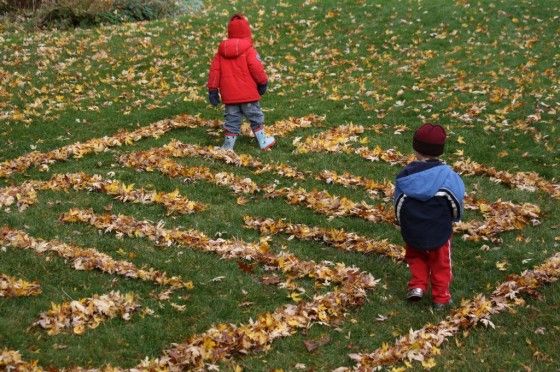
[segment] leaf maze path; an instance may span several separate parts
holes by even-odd
[[[237,325],[221,323],[164,351],[160,358],[142,361],[137,367],[142,370],[157,368],[200,368],[232,356],[269,348],[273,340],[290,335],[315,323],[334,324],[351,308],[363,304],[367,293],[377,282],[371,275],[343,264],[321,263],[303,261],[292,254],[272,252],[266,241],[255,243],[210,238],[196,230],[165,229],[163,225],[142,221],[123,215],[95,215],[92,211],[73,209],[61,218],[66,222],[83,222],[104,230],[135,237],[142,236],[161,246],[175,245],[218,254],[221,258],[248,260],[280,273],[267,276],[263,283],[277,285],[290,290],[296,303],[282,306],[271,313],[263,313],[254,321]],[[392,183],[385,181],[376,181],[346,172],[342,174],[329,170],[314,173],[281,163],[267,163],[246,154],[237,154],[219,149],[172,141],[163,147],[122,155],[120,161],[123,165],[145,171],[157,170],[168,176],[210,182],[230,189],[237,194],[253,194],[263,190],[266,197],[283,197],[291,204],[300,204],[331,217],[345,215],[361,217],[373,222],[393,223],[394,217],[388,200],[392,195]],[[164,193],[154,190],[136,189],[119,181],[82,173],[54,175],[49,181],[28,181],[18,186],[10,186],[0,189],[0,207],[15,205],[22,210],[37,202],[37,190],[66,191],[70,189],[103,192],[125,202],[162,204],[170,213],[193,213],[205,210],[204,204],[188,200],[176,192]],[[2,229],[3,245],[33,250],[38,253],[51,252],[70,260],[74,268],[80,270],[97,270],[155,282],[173,288],[192,288],[193,284],[154,269],[139,269],[129,262],[116,260],[93,249],[86,249],[63,243],[36,239],[19,230],[6,227]],[[51,163],[105,151],[109,147],[127,145],[147,137],[157,137],[175,128],[218,127],[217,122],[184,115],[133,131],[71,145],[45,153],[34,152],[0,164],[0,177],[8,177],[34,166],[47,170]],[[502,201],[488,202],[467,195],[466,207],[480,212],[485,220],[467,221],[457,225],[455,230],[469,240],[489,240],[500,243],[499,233],[539,223],[540,211],[536,205],[527,203],[522,205]],[[345,231],[248,216],[245,220],[246,225],[267,234],[284,232],[300,239],[321,241],[343,250],[386,255],[402,261],[402,248],[386,241],[378,241]],[[385,203],[372,206],[363,201],[357,202],[322,191],[259,185],[249,178],[239,177],[230,172],[212,172],[208,167],[185,167],[171,158],[201,157],[252,169],[255,174],[270,173],[296,180],[313,179],[342,186],[363,188],[372,199],[384,198]],[[297,152],[321,151],[355,153],[367,160],[401,164],[410,159],[393,150],[360,148],[354,149],[351,145],[364,130],[359,126],[349,125],[332,129],[303,141],[304,146],[297,147]],[[456,165],[467,174],[487,175],[505,184],[532,191],[538,188],[557,198],[558,187],[531,173],[510,174],[470,161]],[[312,115],[304,118],[288,119],[270,128],[277,136],[318,123],[323,119]],[[314,295],[310,301],[300,301],[297,280],[305,277],[312,279],[318,287],[337,286],[330,292]],[[25,365],[17,353],[5,350],[0,359],[6,366]],[[357,370],[370,365],[374,353],[358,358]],[[85,325],[79,325],[76,333],[83,332]],[[541,280],[540,284],[553,281]],[[99,317],[93,324],[99,324]]]

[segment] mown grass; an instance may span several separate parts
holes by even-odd
[[[253,26],[255,42],[271,78],[270,89],[262,101],[268,122],[314,113],[326,116],[325,127],[353,122],[367,127],[383,123],[383,133],[366,132],[370,146],[394,147],[408,154],[414,127],[427,120],[441,122],[450,131],[445,160],[454,161],[458,150],[479,162],[512,171],[533,171],[558,182],[559,142],[557,126],[559,108],[558,43],[558,4],[554,1],[482,1],[474,2],[354,1],[288,2],[267,1],[230,3],[219,1],[206,4],[206,10],[189,18],[74,31],[31,33],[7,27],[0,37],[0,113],[8,113],[0,122],[1,160],[11,159],[34,149],[48,150],[80,140],[112,134],[121,129],[131,129],[182,113],[199,114],[205,118],[220,118],[223,112],[206,104],[204,86],[208,64],[224,32],[228,16],[237,10],[246,13]],[[167,225],[198,229],[212,235],[256,241],[259,234],[241,227],[243,215],[266,216],[314,225],[336,227],[400,243],[399,232],[388,224],[374,224],[355,218],[329,219],[302,207],[290,206],[280,199],[265,199],[259,194],[242,207],[228,190],[202,182],[186,183],[154,173],[140,173],[117,165],[118,154],[164,145],[172,139],[207,145],[219,145],[222,138],[209,136],[205,129],[180,130],[101,154],[52,165],[46,175],[34,169],[0,183],[6,185],[66,172],[115,173],[115,179],[168,191],[178,188],[185,196],[209,204],[208,211],[188,216],[166,217],[162,207],[123,204],[101,194],[41,192],[40,202],[24,212],[0,212],[0,224],[21,228],[38,237],[53,238],[95,248],[116,258],[157,268],[194,281],[195,289],[174,294],[171,302],[187,305],[184,312],[175,311],[168,302],[158,302],[149,295],[158,287],[97,272],[75,272],[60,258],[11,249],[0,252],[0,272],[41,282],[44,294],[31,298],[0,300],[0,346],[20,350],[26,359],[37,359],[42,366],[133,366],[146,356],[157,357],[163,349],[219,322],[241,323],[290,301],[287,291],[259,284],[259,269],[247,274],[234,262],[179,247],[157,248],[144,239],[119,239],[86,226],[58,223],[58,216],[72,207],[92,208],[100,213],[111,204],[112,211],[154,221],[164,220]],[[381,257],[340,252],[316,243],[291,240],[282,235],[272,238],[273,250],[287,249],[306,259],[325,260],[355,265],[382,280],[363,306],[351,312],[339,327],[314,326],[307,332],[274,342],[270,351],[233,359],[248,370],[293,369],[298,363],[319,371],[353,364],[346,354],[373,350],[405,333],[446,316],[432,313],[428,300],[412,306],[402,300],[408,274],[406,266]],[[560,367],[557,351],[560,291],[556,285],[543,290],[542,299],[528,299],[528,306],[492,319],[497,329],[477,329],[451,340],[436,359],[436,369],[475,370],[554,370]],[[504,243],[483,252],[482,244],[454,239],[454,295],[456,303],[480,293],[489,293],[511,273],[518,273],[537,264],[558,251],[559,203],[541,192],[532,193],[500,186],[483,177],[464,177],[467,189],[488,200],[538,203],[543,212],[542,225],[502,235]],[[138,292],[143,306],[155,309],[155,316],[134,315],[131,321],[112,320],[81,336],[63,334],[52,337],[31,325],[53,303],[81,298],[114,290]],[[382,163],[366,162],[353,155],[293,154],[292,139],[321,131],[321,127],[296,132],[282,139],[272,153],[260,154],[252,140],[241,137],[235,150],[270,160],[288,162],[306,170],[334,169],[377,179],[392,179],[399,169]],[[292,181],[199,159],[179,161],[239,173],[265,185],[277,179],[285,186]],[[361,200],[368,200],[364,192],[307,180],[298,184]],[[302,340],[318,338],[327,334],[332,341],[312,353],[306,351]],[[538,112],[541,117],[524,131],[515,124]],[[503,99],[491,101],[492,90],[498,87],[510,90]],[[459,118],[475,105],[486,108],[466,121]],[[515,101],[521,105],[503,114],[496,112]],[[508,261],[507,272],[497,270],[496,261]],[[410,129],[394,135],[394,126],[404,124]],[[481,218],[477,213],[467,212],[466,219]],[[383,323],[376,320],[378,313],[389,317]]]

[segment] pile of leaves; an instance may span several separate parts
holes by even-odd
[[[68,329],[72,329],[72,333],[81,335],[88,329],[95,329],[104,321],[112,318],[119,317],[125,320],[130,320],[131,316],[140,306],[137,301],[137,296],[132,293],[122,294],[117,291],[111,291],[110,293],[102,295],[95,295],[90,298],[86,298],[60,304],[52,304],[51,309],[46,312],[40,314],[39,319],[33,324],[47,330],[49,335],[56,335]]]
[[[322,170],[316,177],[316,179],[321,180],[329,184],[331,183],[341,185],[347,187],[354,186],[363,187],[371,198],[377,198],[380,191],[385,198],[391,198],[394,192],[394,185],[388,181],[379,182],[372,179],[354,175],[348,172],[340,174],[334,171],[328,170]]]
[[[15,351],[4,348],[0,353],[0,368],[7,370],[23,371],[36,372],[41,372],[45,370],[37,365],[39,364],[36,361],[32,362],[27,362],[23,360],[19,351]]]
[[[325,116],[320,116],[315,114],[312,114],[301,117],[290,117],[286,119],[279,120],[272,125],[266,128],[267,131],[270,135],[282,137],[287,135],[291,133],[296,129],[317,127],[321,125],[325,120]]]
[[[0,297],[14,297],[31,296],[35,296],[41,293],[41,288],[38,282],[29,282],[25,280],[16,278],[2,273],[0,273]]]
[[[463,233],[463,239],[475,241],[484,240],[489,240],[496,244],[501,243],[502,239],[497,235],[507,231],[520,230],[529,225],[535,226],[540,224],[541,211],[537,205],[531,203],[515,204],[511,202],[498,200],[497,202],[490,203],[467,196],[464,208],[478,210],[484,215],[484,220],[480,221],[476,220],[460,221],[454,225],[454,232]]]
[[[35,204],[38,198],[36,188],[30,183],[26,182],[22,184],[17,186],[11,186],[5,187],[0,189],[0,207],[5,208],[9,207],[15,204],[20,211],[26,210],[29,205]]]
[[[325,116],[321,116],[314,114],[310,114],[302,117],[290,117],[286,119],[282,119],[269,126],[266,126],[266,134],[278,137],[282,137],[288,135],[298,129],[316,127],[320,127],[325,120]],[[241,134],[245,136],[254,137],[253,131],[248,123],[243,123],[241,127]]]
[[[332,128],[316,135],[307,137],[303,142],[296,141],[294,144],[296,148],[295,152],[299,154],[324,151],[331,152],[350,152],[352,143],[357,142],[357,135],[364,133],[364,126],[349,124]]]

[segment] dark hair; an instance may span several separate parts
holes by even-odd
[[[233,15],[230,19],[230,21],[236,19],[245,19],[244,15],[241,13],[237,13]]]

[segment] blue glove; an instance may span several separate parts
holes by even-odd
[[[220,99],[220,96],[218,90],[213,89],[215,90],[209,90],[208,93],[208,98],[211,105],[216,106],[221,103]]]
[[[259,95],[263,96],[266,93],[267,89],[268,83],[263,83],[265,84],[261,84],[257,85],[257,88]]]

